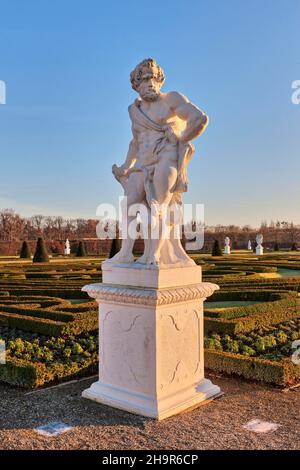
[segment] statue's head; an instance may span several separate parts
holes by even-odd
[[[132,88],[139,93],[142,99],[146,101],[155,101],[158,97],[160,93],[161,88],[165,79],[164,73],[161,67],[157,63],[154,59],[150,58],[144,60],[136,66],[134,70],[131,72],[130,77]]]
[[[263,234],[259,233],[260,234],[257,234],[256,238],[256,242],[260,245],[263,241]]]

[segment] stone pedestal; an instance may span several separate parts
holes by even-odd
[[[261,246],[257,246],[256,249],[256,255],[259,256],[263,255],[264,251],[263,247]]]
[[[163,419],[197,405],[201,402],[219,395],[220,389],[204,377],[203,336],[203,301],[219,287],[214,284],[201,282],[201,268],[197,266],[172,269],[154,269],[131,264],[107,267],[103,266],[103,283],[85,286],[83,290],[96,299],[99,305],[100,362],[99,367],[99,380],[83,392],[82,396],[91,400],[144,416]]]

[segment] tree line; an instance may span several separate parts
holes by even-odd
[[[97,240],[96,229],[99,220],[78,218],[76,219],[67,219],[60,216],[45,216],[38,214],[28,218],[21,216],[11,209],[2,209],[0,212],[0,234],[1,250],[2,254],[14,254],[22,240],[35,241],[40,237],[44,238],[52,252],[59,252],[63,249],[64,243],[67,238],[74,243],[80,240],[84,239],[89,241],[91,252],[99,253],[99,245],[105,245],[106,240]],[[204,251],[210,251],[213,243],[216,238],[223,247],[225,237],[228,236],[231,240],[231,248],[238,249],[246,248],[249,240],[254,243],[257,232],[263,233],[264,239],[264,246],[272,249],[276,245],[280,248],[290,248],[294,245],[300,245],[300,226],[288,221],[271,221],[269,224],[264,221],[259,228],[254,228],[249,225],[241,227],[237,225],[227,225],[205,226],[205,238]],[[191,230],[193,230],[195,223],[191,223]]]

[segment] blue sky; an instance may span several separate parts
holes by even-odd
[[[292,220],[299,224],[300,175],[300,107],[291,103],[291,82],[300,78],[300,0],[253,0],[249,2],[238,0],[131,1],[73,0],[0,0],[0,79],[7,83],[7,105],[0,105],[0,207],[10,207],[27,216],[38,213],[76,217],[94,217],[97,205],[103,202],[116,202],[121,189],[111,176],[111,164],[124,162],[130,137],[130,125],[127,108],[136,96],[129,83],[129,73],[141,59],[154,56],[166,72],[165,90],[179,90],[208,113],[211,125],[196,143],[196,153],[189,167],[190,189],[184,201],[205,204],[206,224],[258,224],[264,219]]]

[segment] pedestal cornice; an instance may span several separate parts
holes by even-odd
[[[136,287],[112,284],[102,284],[104,283],[86,285],[82,289],[82,291],[87,292],[89,296],[99,301],[110,301],[135,304],[149,305],[153,306],[158,305],[165,305],[173,303],[184,302],[200,299],[204,300],[218,290],[219,286],[213,283],[206,282],[202,282],[194,285],[179,287],[173,287],[157,289],[151,288],[140,288]]]

